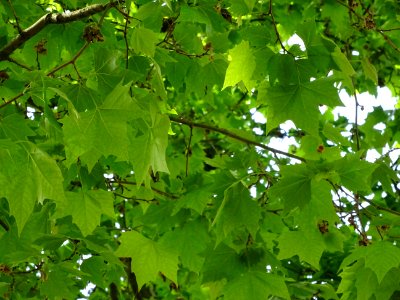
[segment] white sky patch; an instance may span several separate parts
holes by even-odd
[[[287,42],[288,47],[289,46],[292,46],[296,44],[298,44],[299,45],[301,50],[304,51],[306,50],[303,40],[296,34],[292,35]]]
[[[369,113],[373,111],[375,107],[381,106],[383,110],[393,110],[397,102],[396,98],[392,97],[391,93],[389,89],[385,87],[386,88],[378,88],[377,97],[374,96],[367,93],[358,94],[357,96],[358,102],[360,106],[358,110],[358,124],[360,125],[364,124],[367,117]],[[355,101],[354,96],[350,96],[343,90],[339,92],[339,96],[344,105],[344,106],[335,108],[333,112],[336,117],[341,116],[348,118],[350,122],[355,122]]]

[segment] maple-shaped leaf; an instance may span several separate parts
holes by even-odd
[[[149,29],[142,27],[138,27],[133,29],[131,37],[130,42],[131,47],[133,48],[135,52],[144,54],[151,57],[154,57],[156,47],[156,43],[159,41],[155,32]]]
[[[224,83],[222,88],[225,88],[229,86],[233,86],[242,81],[249,91],[253,86],[252,77],[254,71],[256,67],[256,62],[248,41],[243,41],[238,45],[237,45],[229,52],[231,59],[230,63],[227,69]]]
[[[364,260],[365,262],[365,267],[370,269],[376,274],[379,285],[385,276],[391,269],[400,267],[400,249],[396,246],[386,241],[378,241],[366,247],[360,247],[353,251],[353,253],[346,257],[342,263],[341,268],[349,265],[355,261]]]
[[[282,179],[279,180],[278,183],[272,186],[269,191],[270,195],[284,201],[285,209],[289,210],[295,207],[303,207],[310,201],[311,197],[311,180],[314,175],[314,173],[309,169],[307,165],[301,164],[299,165],[282,166],[281,169]]]
[[[86,83],[87,87],[88,87],[103,94],[107,94],[112,91],[117,84],[121,81],[121,76],[120,74],[121,70],[119,67],[119,59],[122,55],[114,49],[111,50],[108,48],[103,47],[99,44],[94,44],[92,48],[90,54],[88,51],[87,55],[91,55],[91,58],[85,62],[91,62],[94,64],[90,68],[91,72],[88,76]],[[85,60],[78,60],[78,65],[82,61],[84,64]],[[85,69],[84,65],[82,68]]]
[[[132,257],[132,269],[136,276],[137,282],[140,289],[143,285],[152,281],[155,281],[160,272],[161,272],[169,279],[177,284],[178,256],[171,248],[167,247],[161,243],[149,239],[135,231],[123,232],[120,238],[121,244],[115,254],[120,257]]]
[[[302,227],[313,227],[317,225],[319,221],[323,220],[327,221],[331,225],[335,224],[335,222],[339,222],[339,218],[337,214],[334,206],[332,202],[331,186],[328,182],[324,180],[320,180],[313,178],[311,181],[311,197],[309,202],[300,210],[299,215],[295,217],[298,224]]]
[[[318,123],[319,111],[319,106],[323,104],[333,107],[341,104],[336,87],[335,89],[332,79],[318,79],[313,81],[303,83],[287,85],[278,85],[267,88],[265,99],[259,100],[267,104],[267,131],[271,130],[286,120],[291,120],[299,127],[313,135],[318,135],[319,121]]]
[[[83,162],[88,164],[90,170],[101,156],[113,155],[122,160],[128,160],[128,148],[129,142],[128,138],[127,121],[136,118],[141,112],[138,106],[129,95],[129,85],[123,86],[119,83],[107,97],[102,105],[94,110],[82,112],[78,114],[72,114],[62,120],[64,124],[63,128],[67,157],[70,163],[74,162],[79,156]]]
[[[332,162],[332,167],[336,172],[340,178],[340,181],[342,185],[354,192],[360,191],[364,191],[368,192],[371,188],[371,176],[374,171],[378,166],[377,164],[370,163],[364,160],[362,160],[356,155],[347,155],[347,156],[339,160]]]
[[[130,140],[129,155],[130,159],[133,163],[137,184],[139,185],[145,182],[148,187],[150,183],[150,172],[169,172],[166,162],[166,157],[165,157],[168,140],[168,134],[170,123],[168,116],[158,113],[154,113],[150,122],[140,120],[134,124],[136,130],[131,135]]]
[[[2,117],[0,121],[0,138],[9,139],[16,141],[21,140],[26,140],[28,136],[34,136],[35,134],[32,129],[28,127],[28,121],[22,115],[15,113]]]
[[[250,198],[249,190],[240,182],[235,184],[234,184],[227,189],[224,194],[224,198],[218,210],[212,225],[216,224],[223,231],[223,236],[227,236],[232,230],[245,226],[251,233],[255,233],[258,228],[258,222],[261,216],[261,210],[256,201]],[[219,242],[223,237],[219,237]]]
[[[205,223],[198,219],[198,220],[186,224],[182,227],[179,227],[172,231],[170,231],[163,235],[161,239],[164,245],[167,245],[176,250],[180,257],[183,266],[186,267],[195,272],[199,272],[203,265],[205,258],[201,254],[206,248],[209,241],[208,231]]]
[[[223,243],[221,243],[216,247],[212,247],[205,251],[206,256],[204,264],[202,270],[203,278],[203,282],[207,282],[218,281],[223,279],[232,280],[238,276],[242,273],[246,272],[247,267],[240,259],[239,255],[235,250]]]
[[[248,271],[250,272],[243,273],[238,276],[232,281],[228,282],[224,288],[224,299],[231,300],[266,299],[270,296],[276,296],[281,298],[279,299],[291,299],[283,277],[276,275],[258,271]]]
[[[114,217],[113,197],[112,193],[102,190],[94,190],[84,191],[80,190],[79,192],[70,192],[66,193],[67,200],[63,212],[64,215],[71,215],[74,223],[79,227],[83,235],[85,236],[93,232],[93,231],[100,223],[100,218],[102,214]]]
[[[319,261],[325,248],[325,244],[321,238],[321,234],[317,230],[310,229],[306,231],[287,231],[281,234],[278,239],[279,243],[278,247],[280,250],[278,256],[279,259],[286,259],[298,255],[300,260],[304,261],[308,263],[317,269],[320,269]]]
[[[9,160],[6,164],[2,164],[4,174],[7,179],[8,176],[8,183],[3,191],[9,203],[10,209],[10,214],[14,216],[18,226],[18,230],[21,231],[33,210],[35,203],[42,203],[46,199],[50,199],[55,201],[60,205],[64,200],[63,177],[60,169],[55,161],[46,153],[39,149],[33,144],[29,142],[22,142],[21,150],[10,153]]]

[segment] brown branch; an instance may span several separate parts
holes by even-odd
[[[75,54],[75,56],[68,61],[56,67],[46,75],[49,76],[53,76],[56,72],[65,67],[69,65],[69,64],[73,64],[74,68],[78,75],[79,78],[80,76],[76,68],[75,63],[76,61],[83,52],[89,45],[91,43],[87,42],[86,42],[82,48]]]
[[[179,199],[179,197],[177,195],[171,194],[153,187],[151,187],[151,190],[156,193],[165,197],[175,200]],[[137,186],[139,185],[135,182],[123,180],[113,179],[115,180],[108,181],[112,184],[113,183],[124,185],[132,185]],[[142,186],[144,186],[143,183]]]
[[[118,1],[112,1],[107,4],[96,4],[85,7],[71,12],[57,13],[49,13],[45,15],[40,18],[33,24],[31,26],[24,30],[0,50],[0,61],[7,60],[12,53],[27,41],[37,34],[49,24],[62,24],[76,21],[106,10],[113,6],[117,5]]]
[[[389,36],[384,33],[383,30],[376,30],[378,33],[382,35],[385,40],[386,41],[387,41],[390,46],[395,50],[398,52],[400,52],[400,48],[395,44],[394,43],[389,37]]]
[[[0,109],[15,101],[24,95],[24,92],[21,92],[21,93],[17,95],[11,99],[6,101],[6,102],[0,104]]]
[[[355,83],[353,78],[351,79],[352,83],[354,92],[355,106],[355,121],[354,126],[356,142],[357,151],[361,150],[360,149],[360,140],[359,135],[358,116],[358,109],[360,105],[359,105],[356,88],[355,87]]]
[[[275,154],[280,154],[304,162],[307,160],[303,158],[296,155],[279,150],[268,146],[250,139],[245,138],[225,129],[220,128],[206,124],[198,123],[176,116],[170,116],[170,120],[174,122],[184,124],[193,127],[201,128],[220,133],[224,135],[242,142],[251,145],[256,146],[267,151],[271,152]]]
[[[188,177],[189,171],[189,159],[192,153],[191,144],[193,133],[193,128],[194,127],[190,126],[190,130],[188,143],[186,153],[186,164],[185,173],[186,177]]]
[[[8,230],[10,229],[8,224],[4,221],[1,219],[0,220],[0,226],[4,228],[3,229],[6,231],[10,231]]]
[[[33,70],[29,67],[17,61],[10,57],[8,57],[7,61],[8,59],[8,61],[17,65],[20,67],[29,71],[31,71]]]
[[[387,32],[400,30],[400,27],[396,27],[396,28],[385,29],[381,29],[377,28],[376,30],[379,32]]]

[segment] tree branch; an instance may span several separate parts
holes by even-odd
[[[94,4],[71,12],[69,11],[62,13],[50,13],[45,15],[40,18],[33,24],[31,26],[24,30],[0,50],[0,61],[8,60],[10,55],[17,49],[27,41],[37,34],[44,28],[49,24],[62,24],[71,22],[76,21],[103,11],[118,4],[118,1],[112,1],[107,4]]]
[[[15,101],[21,97],[26,93],[22,92],[20,93],[14,97],[9,100],[8,100],[5,102],[0,104],[0,108],[2,108]]]
[[[306,159],[293,154],[289,153],[273,148],[261,143],[240,136],[232,132],[225,129],[220,128],[206,124],[197,123],[190,120],[185,119],[181,117],[173,116],[169,116],[170,120],[174,122],[184,124],[193,127],[201,128],[220,133],[224,135],[245,143],[248,144],[253,145],[275,154],[280,154],[306,163]]]

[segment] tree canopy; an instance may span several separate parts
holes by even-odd
[[[381,87],[389,89],[395,98],[400,94],[400,5],[397,1],[369,0],[288,1],[284,0],[61,0],[7,0],[0,3],[0,296],[4,299],[254,299],[398,299],[400,295],[400,186],[399,182],[400,114],[397,106],[389,110],[376,105],[361,121],[360,93],[376,95]],[[353,98],[354,117],[335,113],[344,91]],[[272,147],[281,140],[283,147]]]

